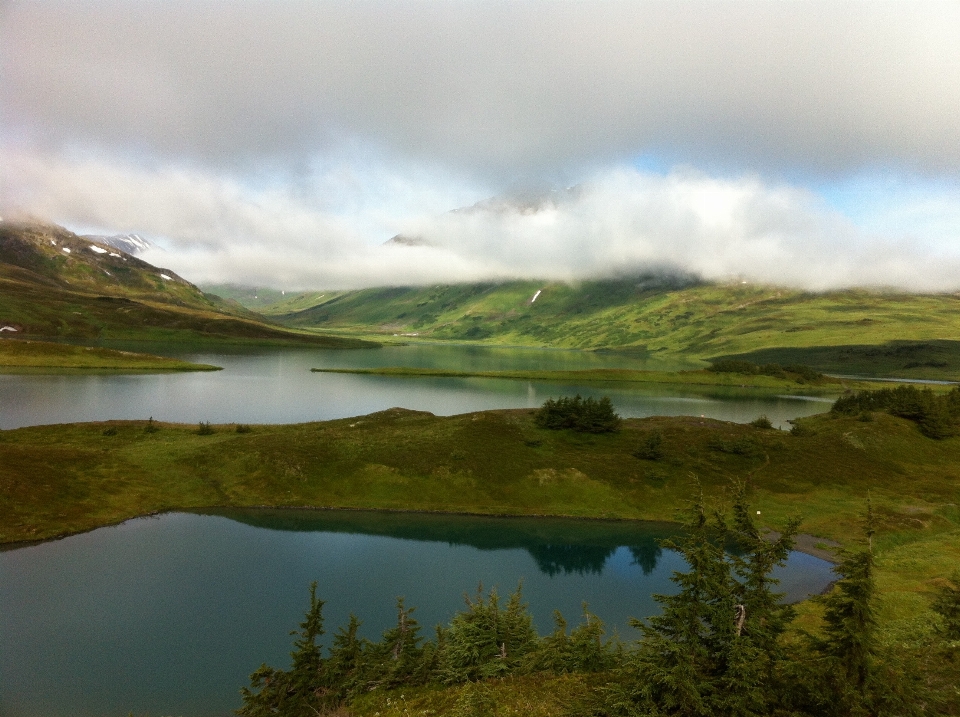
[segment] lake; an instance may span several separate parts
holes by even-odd
[[[398,406],[444,415],[499,408],[533,408],[559,395],[610,396],[618,412],[627,418],[660,415],[701,415],[722,420],[749,422],[764,413],[777,426],[787,427],[787,420],[828,410],[832,400],[823,397],[781,396],[769,391],[734,388],[579,384],[471,378],[413,378],[310,373],[310,368],[406,366],[471,370],[628,368],[675,369],[692,367],[611,353],[417,344],[361,350],[219,348],[214,352],[169,345],[112,343],[112,347],[151,352],[224,367],[224,371],[151,375],[0,375],[0,430],[38,424],[119,419],[148,419],[192,423],[289,423],[350,417]]]
[[[520,581],[541,635],[552,627],[551,612],[558,608],[576,625],[582,600],[626,640],[637,637],[626,620],[657,612],[651,593],[672,591],[671,572],[685,567],[677,554],[659,549],[656,541],[677,529],[669,524],[517,518],[493,518],[342,511],[232,510],[212,514],[176,513],[141,519],[52,542],[0,552],[0,713],[6,717],[134,715],[226,716],[239,705],[238,690],[261,663],[287,668],[291,637],[307,606],[309,583],[315,580],[325,605],[327,638],[355,612],[364,622],[365,635],[376,638],[395,618],[395,598],[404,596],[429,637],[435,624],[447,622],[480,583],[507,595]],[[821,591],[833,577],[828,562],[793,552],[786,567],[777,573],[790,601]]]

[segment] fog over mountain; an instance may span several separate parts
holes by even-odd
[[[0,15],[0,207],[39,215],[80,232],[103,235],[138,233],[168,250],[163,261],[194,280],[328,288],[517,277],[574,278],[670,266],[711,278],[735,277],[815,288],[860,285],[942,290],[960,289],[960,6],[951,2],[705,2],[413,1],[403,0],[147,3],[8,0]],[[414,246],[383,243],[395,235],[417,239]],[[552,196],[534,206],[513,200]]]

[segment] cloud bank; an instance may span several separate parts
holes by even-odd
[[[691,273],[709,280],[747,280],[819,290],[860,286],[946,292],[960,288],[960,255],[955,244],[901,234],[893,239],[864,231],[812,192],[785,184],[771,184],[756,176],[720,178],[681,168],[664,175],[623,168],[602,170],[573,190],[514,200],[509,196],[456,212],[423,211],[392,223],[382,215],[379,202],[343,213],[318,207],[314,195],[288,190],[252,188],[218,176],[176,167],[140,168],[91,160],[66,161],[27,154],[7,157],[23,186],[34,188],[29,202],[36,214],[69,216],[75,225],[129,227],[164,240],[168,251],[143,257],[170,267],[197,282],[233,281],[287,288],[337,288],[530,278],[569,280],[628,275],[655,270]],[[427,208],[451,199],[436,186],[407,185],[405,203]],[[379,222],[387,230],[418,239],[418,245],[369,243],[364,232]],[[940,223],[960,229],[960,202],[941,199],[938,208]]]
[[[0,207],[13,206],[84,231],[145,233],[168,247],[158,261],[197,281],[231,281],[289,288],[328,288],[536,277],[571,280],[664,268],[725,280],[736,278],[820,289],[859,285],[941,291],[960,286],[960,3],[933,1],[602,0],[588,3],[557,0],[261,0],[165,2],[161,0],[5,0],[0,11]],[[532,213],[503,202],[466,213],[448,211],[522,186],[579,186],[581,190]],[[426,246],[380,245],[395,233],[420,236]],[[882,186],[886,176],[907,178],[905,187]]]

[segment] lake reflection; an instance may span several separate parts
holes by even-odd
[[[520,581],[540,633],[550,630],[552,610],[559,609],[574,623],[583,601],[626,639],[634,637],[627,618],[648,616],[658,610],[651,593],[673,591],[670,574],[685,567],[677,555],[656,545],[676,526],[629,522],[424,515],[338,511],[245,510],[203,514],[178,513],[138,520],[66,539],[0,553],[0,713],[6,717],[121,714],[226,715],[239,705],[238,689],[261,662],[287,667],[291,631],[303,616],[309,583],[315,579],[326,610],[328,636],[354,612],[364,620],[363,633],[374,638],[394,620],[394,598],[403,594],[427,633],[462,607],[462,595],[482,584],[508,594]],[[829,563],[794,552],[779,576],[790,600],[821,590],[832,578]]]

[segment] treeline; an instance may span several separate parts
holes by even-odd
[[[929,437],[937,439],[946,438],[957,434],[960,421],[960,387],[955,387],[946,394],[936,394],[929,388],[920,389],[912,385],[901,385],[894,388],[871,391],[862,391],[839,397],[830,410],[837,415],[861,415],[864,419],[869,420],[869,412],[882,410],[894,415],[916,422],[923,433]]]
[[[424,639],[411,609],[398,600],[396,625],[375,642],[358,636],[360,623],[355,616],[335,633],[328,649],[321,647],[323,603],[311,585],[309,610],[296,635],[290,670],[278,670],[264,665],[251,675],[251,687],[243,689],[242,717],[329,715],[363,693],[412,686],[448,686],[517,674],[595,673],[599,688],[570,714],[616,717],[667,715],[694,717],[913,715],[938,712],[951,688],[932,690],[920,666],[914,665],[897,651],[881,649],[877,636],[874,557],[869,544],[843,554],[835,569],[839,580],[826,595],[816,598],[824,607],[820,634],[784,639],[795,610],[783,602],[770,571],[785,562],[799,523],[793,521],[777,540],[767,540],[754,523],[740,489],[730,518],[717,513],[709,519],[700,500],[691,511],[685,537],[661,544],[682,554],[690,571],[673,575],[678,593],[654,596],[663,608],[660,615],[632,622],[642,636],[631,645],[607,638],[603,622],[584,607],[583,620],[571,631],[558,612],[552,634],[538,636],[519,589],[503,603],[494,590],[485,596],[481,590],[447,626],[437,628],[433,639]],[[960,575],[941,591],[933,605],[941,617],[940,640],[960,638]]]
[[[765,375],[780,378],[797,380],[801,382],[810,381],[817,381],[824,378],[823,374],[808,366],[799,364],[785,365],[774,363],[760,365],[742,360],[721,359],[713,362],[707,370],[718,373],[735,373],[751,375]]]

